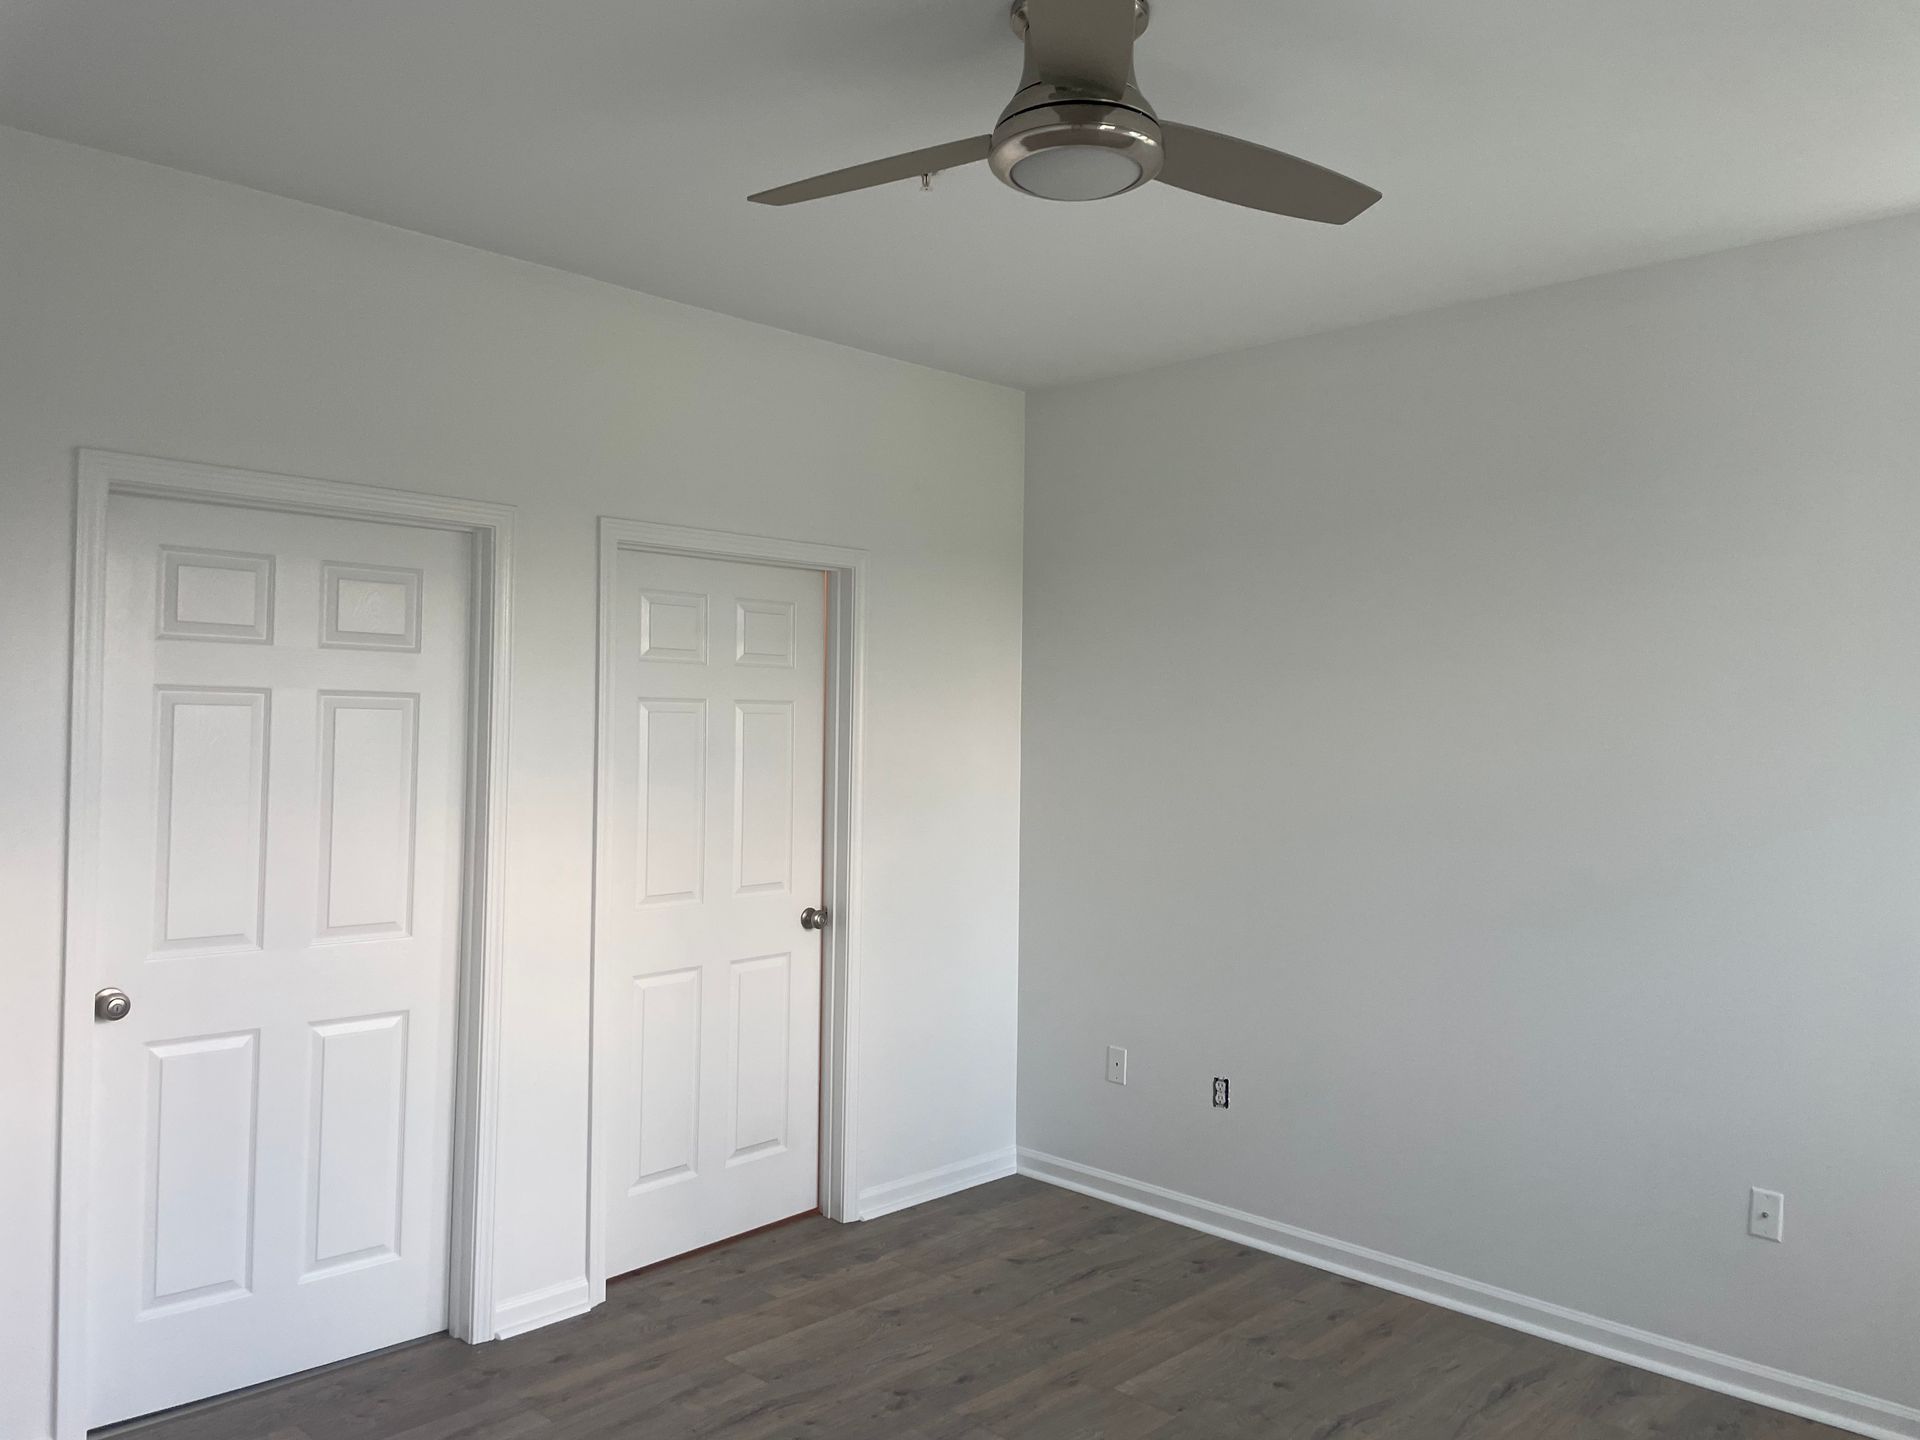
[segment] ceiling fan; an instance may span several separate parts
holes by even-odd
[[[1014,0],[1009,23],[1025,45],[1025,64],[1019,88],[990,133],[840,169],[749,196],[754,203],[787,206],[987,160],[996,176],[1020,192],[1054,200],[1079,201],[1109,198],[1156,179],[1183,190],[1265,212],[1342,225],[1382,198],[1376,189],[1305,160],[1239,138],[1159,119],[1137,86],[1133,69],[1133,43],[1149,22],[1148,0]]]

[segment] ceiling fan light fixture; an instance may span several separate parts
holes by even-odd
[[[1135,188],[1158,175],[1162,161],[1160,126],[1149,116],[1128,107],[1101,102],[1069,102],[1041,106],[1007,117],[994,132],[988,162],[999,179],[1023,193],[1056,200],[1079,201],[1108,198]]]
[[[1123,193],[1141,182],[1141,166],[1125,150],[1076,144],[1057,146],[1032,152],[1013,165],[1009,177],[1014,186],[1026,193],[1053,200],[1078,201],[1100,199]]]

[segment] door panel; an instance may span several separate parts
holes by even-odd
[[[704,700],[641,700],[638,713],[638,831],[640,902],[646,904],[699,901],[704,886],[707,708]]]
[[[401,1227],[401,1191],[407,1071],[406,1062],[407,1014],[396,1014],[312,1024],[312,1059],[308,1214],[310,1237],[304,1279],[344,1265],[369,1263],[399,1254]]]
[[[701,972],[695,968],[634,977],[630,1035],[633,1112],[636,1118],[636,1159],[630,1185],[634,1191],[693,1174],[697,1165]]]
[[[735,706],[734,758],[736,894],[791,894],[793,877],[794,717],[791,702],[738,702]]]
[[[270,696],[266,691],[173,689],[158,687],[159,823],[157,949],[178,951],[214,947],[257,948],[264,888],[265,767]]]
[[[320,840],[322,912],[319,937],[329,939],[377,933],[404,935],[410,923],[413,846],[413,804],[416,787],[414,755],[418,697],[413,695],[320,695]]]
[[[784,1145],[790,1103],[787,1043],[791,1020],[790,1003],[791,954],[779,954],[731,962],[732,1059],[732,1146],[728,1158],[730,1164]]]
[[[597,892],[598,993],[619,998],[600,1011],[609,1162],[604,1168],[609,1273],[620,1273],[813,1208],[817,1199],[820,939],[798,925],[801,909],[820,903],[824,700],[824,577],[819,572],[621,552],[603,794],[609,798]]]
[[[127,1019],[95,1025],[88,1287],[90,1425],[103,1425],[444,1329],[467,684],[468,541],[450,532],[119,495],[109,505],[100,836],[99,981],[133,997]]]
[[[251,1224],[255,1199],[255,1147],[259,1074],[258,1033],[252,1032],[149,1045],[150,1113],[147,1129],[148,1166],[151,1176],[150,1246],[144,1317],[166,1308],[246,1293],[251,1279]]]

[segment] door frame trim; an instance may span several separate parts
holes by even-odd
[[[604,1301],[607,1280],[605,1208],[602,1195],[610,1138],[605,1132],[604,1066],[610,1058],[599,1034],[608,998],[599,993],[598,936],[602,857],[609,853],[608,751],[611,734],[617,561],[622,550],[818,570],[827,576],[826,760],[823,778],[823,901],[834,918],[822,935],[822,1047],[820,1073],[820,1208],[829,1219],[857,1221],[856,1115],[859,903],[861,894],[861,814],[866,607],[873,567],[863,549],[602,516],[599,521],[597,704],[595,772],[595,940],[592,965],[588,1275],[593,1305]]]
[[[504,928],[512,561],[515,510],[512,506],[356,484],[293,477],[82,448],[77,463],[59,1115],[54,1413],[56,1440],[84,1440],[87,1428],[87,1213],[91,1175],[92,993],[98,956],[91,935],[97,885],[108,507],[113,495],[135,495],[323,517],[430,526],[471,536],[473,585],[469,655],[469,739],[462,867],[463,893],[455,1058],[455,1102],[448,1268],[449,1331],[470,1344],[493,1338],[494,1240]]]

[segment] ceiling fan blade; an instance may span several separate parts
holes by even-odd
[[[1135,0],[1027,0],[1027,56],[1030,69],[1048,84],[1069,89],[1083,89],[1106,98],[1121,98],[1132,73],[1132,56],[1137,27]]]
[[[985,160],[990,148],[990,136],[982,135],[855,165],[751,195],[750,202],[778,206],[824,198]]]
[[[1302,159],[1242,139],[1162,120],[1164,160],[1157,180],[1184,190],[1253,209],[1330,224],[1345,224],[1381,198],[1380,192],[1355,180]]]

